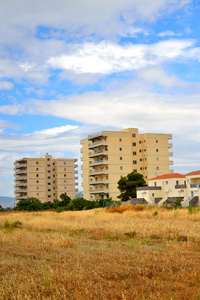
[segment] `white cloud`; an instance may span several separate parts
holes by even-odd
[[[175,32],[168,30],[161,32],[157,35],[159,36],[162,37],[171,36],[175,36],[180,34],[176,34]]]
[[[3,133],[4,130],[8,128],[11,129],[17,130],[19,129],[19,125],[11,123],[5,120],[0,120],[0,133]]]
[[[73,45],[69,53],[54,57],[50,57],[47,62],[51,67],[66,70],[68,70],[77,74],[91,73],[98,74],[110,74],[116,72],[128,71],[138,69],[149,65],[153,65],[175,59],[183,59],[188,56],[186,51],[195,43],[191,40],[168,40],[149,45],[143,44],[130,44],[123,46],[104,41],[97,44],[91,43],[87,43],[79,45]],[[195,57],[194,48],[192,54],[189,56]],[[72,76],[70,72],[68,76]]]
[[[13,89],[14,86],[11,82],[7,81],[0,81],[0,90],[9,90]]]

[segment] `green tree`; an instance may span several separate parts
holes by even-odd
[[[63,201],[60,201],[59,205],[62,206],[67,206],[69,203],[71,199],[69,196],[63,193],[60,195],[60,199]]]
[[[42,208],[42,204],[40,200],[36,198],[32,197],[28,197],[27,200],[20,200],[17,204],[15,208],[16,210],[27,211],[37,211],[41,209]]]
[[[117,197],[121,199],[121,201],[127,201],[131,199],[129,198],[136,198],[136,187],[140,187],[145,186],[147,185],[144,179],[142,174],[138,173],[131,172],[126,176],[121,178],[118,182],[118,189],[119,189],[121,193],[121,194]]]

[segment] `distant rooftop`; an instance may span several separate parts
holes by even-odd
[[[177,173],[169,173],[171,174],[166,174],[159,176],[149,179],[150,180],[156,180],[163,179],[178,178],[185,178],[185,175],[184,175]]]

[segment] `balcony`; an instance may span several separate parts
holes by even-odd
[[[97,138],[105,136],[105,132],[101,131],[99,132],[97,132],[93,134],[88,136],[88,140],[92,140]]]
[[[27,196],[18,196],[17,195],[16,200],[27,200]]]
[[[75,163],[74,168],[77,168],[78,166],[78,164],[76,164]]]
[[[108,179],[102,180],[100,179],[96,181],[90,181],[89,183],[90,185],[103,184],[108,184],[109,182],[109,180]]]
[[[27,182],[25,183],[24,182],[16,184],[16,187],[27,186]]]
[[[96,189],[92,189],[90,190],[90,194],[97,194],[102,193],[100,194],[105,193],[107,193],[105,194],[109,193],[109,189],[107,188],[98,188]]]
[[[73,172],[76,174],[78,174],[78,171]]]
[[[173,146],[173,144],[172,143],[168,143],[168,148],[172,148]]]
[[[172,157],[173,156],[173,152],[169,152],[169,157]]]
[[[108,154],[107,150],[104,150],[102,149],[98,151],[97,150],[93,151],[95,152],[89,153],[89,158],[90,158],[102,155],[108,155]]]
[[[78,176],[75,176],[75,180],[78,180]]]
[[[27,180],[27,176],[18,176],[20,177],[16,177],[15,181],[18,181]]]
[[[187,185],[185,184],[177,184],[179,185],[175,185],[175,189],[186,189],[187,187]]]
[[[89,150],[90,149],[95,148],[101,146],[107,146],[108,144],[109,143],[105,140],[100,140],[98,141],[97,141],[88,145]]]
[[[101,165],[108,164],[108,160],[97,160],[95,161],[94,161],[90,163],[89,164],[90,167],[98,165]]]
[[[27,169],[24,170],[18,171],[17,170],[16,175],[24,174],[27,174]]]
[[[169,161],[169,165],[173,165],[173,161]]]
[[[190,184],[190,188],[199,188],[200,187],[200,183],[195,183],[197,184]]]
[[[27,163],[22,163],[24,164],[17,164],[15,165],[15,169],[26,168],[27,167]]]
[[[103,168],[101,169],[94,170],[89,172],[89,176],[98,175],[104,174],[108,174],[108,169]]]
[[[16,194],[19,193],[27,193],[27,189],[17,189],[15,192]]]

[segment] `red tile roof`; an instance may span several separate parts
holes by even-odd
[[[200,175],[200,170],[186,174],[186,176],[191,175]]]
[[[169,173],[171,174],[166,174],[159,176],[158,176],[154,178],[148,179],[151,180],[156,180],[163,179],[178,178],[185,178],[185,175],[184,175],[177,173]]]

